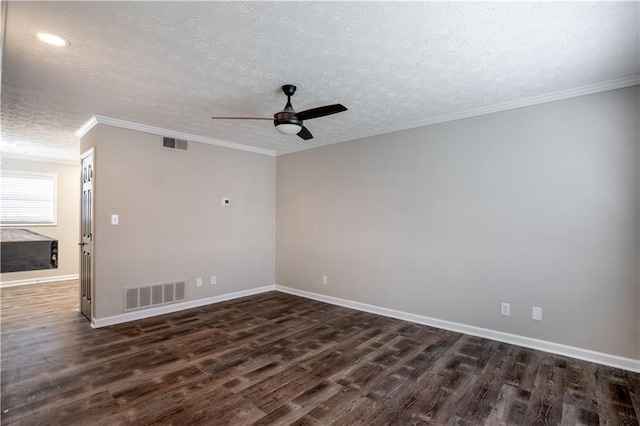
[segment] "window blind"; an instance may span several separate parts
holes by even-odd
[[[56,176],[51,174],[42,174],[7,171],[2,170],[0,186],[0,219],[3,224],[53,224],[56,220]]]

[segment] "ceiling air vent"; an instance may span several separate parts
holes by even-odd
[[[187,140],[175,139],[176,138],[163,137],[163,147],[165,148],[178,150],[183,151],[187,151],[188,149],[188,142]]]

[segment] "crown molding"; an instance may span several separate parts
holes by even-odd
[[[98,124],[103,124],[115,127],[179,139],[208,144],[233,149],[255,153],[270,156],[276,156],[275,151],[241,144],[212,138],[192,134],[128,121],[99,115],[94,115],[78,129],[74,132],[77,137],[82,137]]]
[[[86,134],[96,125],[98,124],[98,122],[96,118],[96,116],[93,116],[87,120],[83,125],[74,132],[75,136],[79,138],[83,137]]]
[[[51,163],[71,165],[80,165],[80,158],[79,154],[77,160],[70,159],[34,156],[25,154],[21,154],[6,152],[2,152],[1,156],[3,160],[4,159],[9,159],[26,161],[30,161]]]
[[[348,141],[386,134],[468,118],[552,102],[634,86],[640,84],[640,73],[627,77],[555,92],[538,96],[491,105],[461,112],[434,117],[384,128],[361,132],[304,145],[288,147],[276,151],[187,133],[113,118],[99,115],[94,115],[75,131],[76,137],[82,137],[98,124],[103,124],[121,128],[197,142],[270,156],[278,156]]]
[[[547,103],[613,90],[634,86],[640,84],[640,73],[628,77],[560,91],[533,97],[491,105],[475,109],[440,116],[370,131],[362,132],[305,145],[298,147],[288,147],[277,151],[277,156],[343,142],[375,136],[437,124],[467,118]]]

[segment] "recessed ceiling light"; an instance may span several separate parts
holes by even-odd
[[[48,44],[60,47],[68,46],[69,42],[65,39],[61,37],[52,34],[44,33],[38,33],[37,35],[40,40]]]

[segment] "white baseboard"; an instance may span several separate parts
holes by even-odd
[[[49,283],[75,280],[79,279],[79,274],[71,274],[69,275],[63,275],[48,277],[35,278],[18,280],[4,281],[0,281],[0,288],[36,284]]]
[[[297,289],[276,285],[274,290],[286,293],[353,309],[430,326],[516,345],[605,365],[635,372],[640,372],[640,360],[623,357],[565,345],[523,336],[438,319],[352,301]]]
[[[169,305],[102,318],[92,320],[91,327],[98,328],[156,316],[258,294],[274,290],[331,304],[434,327],[489,339],[596,363],[635,372],[640,372],[640,360],[622,357],[547,341],[449,321],[423,316],[320,294],[278,285],[269,285],[261,287]]]
[[[275,290],[275,285],[268,285],[266,286],[205,298],[168,305],[121,314],[103,318],[93,318],[90,325],[94,328],[98,328],[127,322],[147,318],[207,305],[244,297]]]

